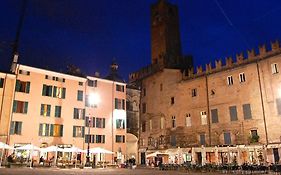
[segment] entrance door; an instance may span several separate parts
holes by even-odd
[[[279,163],[279,159],[280,160],[278,148],[273,148],[273,152],[275,163]]]
[[[145,152],[141,152],[141,165],[145,165],[146,163]]]
[[[202,156],[201,152],[198,152],[197,155],[198,160],[198,164],[201,165],[202,163]]]

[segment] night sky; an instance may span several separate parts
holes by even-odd
[[[25,19],[19,43],[19,63],[63,72],[68,64],[73,64],[81,68],[82,72],[92,76],[98,70],[105,77],[108,73],[111,62],[114,57],[119,65],[119,73],[124,79],[128,79],[128,74],[150,64],[150,5],[157,0],[28,0]],[[269,44],[271,40],[281,40],[281,0],[169,0],[173,3],[178,5],[180,17],[180,29],[183,55],[193,55],[195,65],[204,65],[215,59],[228,57],[251,48],[256,48],[261,44],[265,43]],[[22,0],[1,0],[0,9],[0,70],[8,70],[10,65],[12,52],[11,45],[15,39],[16,31],[21,8]]]

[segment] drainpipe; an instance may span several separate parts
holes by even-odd
[[[263,99],[262,89],[261,82],[260,73],[259,66],[258,62],[256,62],[257,68],[258,78],[259,82],[259,86],[260,96],[262,108],[262,113],[263,117],[264,125],[266,140],[266,145],[268,145],[268,134],[266,121],[265,116],[264,104]]]
[[[206,91],[207,105],[207,115],[208,125],[209,139],[209,145],[213,144],[211,142],[211,128],[210,113],[210,109],[209,98],[208,83],[208,75],[206,75],[205,78],[206,82],[205,80],[206,86]]]
[[[114,128],[113,130],[114,124],[114,80],[112,83],[112,123],[110,124],[112,124],[111,128],[112,140],[112,152],[114,152],[114,133],[113,135]],[[114,154],[112,154],[112,163],[114,163]]]

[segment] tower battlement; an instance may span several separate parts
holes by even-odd
[[[258,49],[258,53],[256,53],[254,49],[247,50],[247,57],[245,58],[243,54],[244,53],[237,53],[236,56],[236,60],[234,61],[232,57],[226,57],[225,60],[225,64],[223,64],[221,59],[219,59],[215,60],[214,65],[216,66],[212,67],[212,63],[205,64],[205,68],[204,71],[202,65],[200,65],[196,67],[196,71],[195,72],[193,67],[187,70],[183,73],[184,75],[183,79],[189,79],[196,78],[196,77],[208,74],[214,73],[228,69],[231,69],[237,67],[241,65],[248,64],[257,61],[262,60],[275,55],[281,54],[281,50],[279,41],[277,40],[272,42],[271,41],[271,46],[269,50],[268,51],[265,44],[259,46]]]

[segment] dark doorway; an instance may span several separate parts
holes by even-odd
[[[198,152],[197,155],[198,160],[198,164],[201,165],[202,163],[202,156],[201,152]]]
[[[273,152],[275,163],[279,163],[279,159],[280,160],[278,148],[273,148]]]
[[[145,165],[146,163],[145,152],[141,152],[141,165]]]

